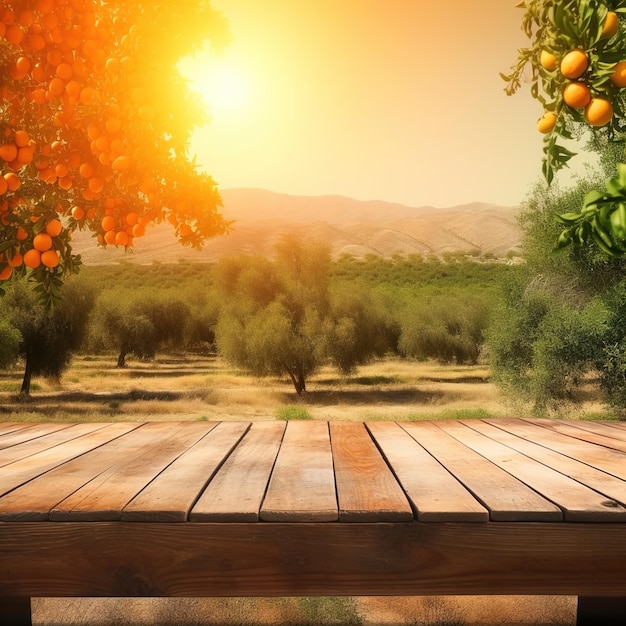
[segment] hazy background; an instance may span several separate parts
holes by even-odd
[[[542,109],[526,90],[508,98],[499,72],[508,72],[519,49],[528,43],[520,27],[523,13],[514,0],[450,0],[445,3],[415,0],[214,0],[211,5],[227,17],[234,39],[221,60],[205,54],[188,66],[197,86],[213,104],[213,124],[197,132],[192,147],[203,166],[223,188],[256,187],[285,193],[310,195],[339,194],[362,200],[380,199],[415,206],[429,205],[443,207],[476,201],[512,206],[522,201],[540,175],[542,137],[534,127]],[[221,79],[211,72],[221,66]]]

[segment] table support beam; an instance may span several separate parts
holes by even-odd
[[[577,622],[577,626],[594,626],[600,624],[603,626],[620,626],[624,624],[626,620],[626,597],[578,597]]]
[[[0,626],[32,626],[31,609],[31,602],[29,597],[4,597],[0,596]]]

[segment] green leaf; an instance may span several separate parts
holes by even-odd
[[[558,214],[555,216],[558,221],[564,224],[569,225],[573,224],[580,220],[583,216],[583,213],[566,212],[568,213]]]

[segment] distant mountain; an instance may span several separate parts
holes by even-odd
[[[361,201],[337,195],[315,196],[296,196],[259,189],[221,189],[224,218],[235,221],[232,234],[211,240],[201,252],[183,247],[174,239],[172,227],[168,224],[147,229],[145,238],[137,240],[132,254],[111,246],[105,250],[97,247],[90,233],[75,233],[74,250],[82,254],[84,262],[89,265],[130,261],[140,263],[190,261],[203,262],[214,261],[225,255],[240,253],[271,254],[275,242],[282,234],[290,232],[329,243],[335,256],[345,254],[360,257],[370,254],[384,256],[417,254],[425,256],[449,253],[490,254],[500,258],[518,252],[521,240],[521,231],[517,221],[519,207],[505,207],[484,203],[474,203],[447,208],[415,207],[380,201]]]

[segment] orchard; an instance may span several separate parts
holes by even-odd
[[[214,180],[197,169],[187,150],[193,128],[207,122],[207,114],[178,71],[177,62],[207,44],[219,48],[227,42],[228,32],[223,18],[205,2],[162,3],[152,0],[133,2],[89,0],[4,0],[0,9],[0,283],[26,275],[49,303],[55,300],[66,275],[77,272],[81,259],[72,252],[72,234],[77,228],[92,231],[95,245],[132,248],[151,226],[168,220],[181,244],[200,248],[208,238],[226,233],[228,228],[219,211],[221,200]]]

